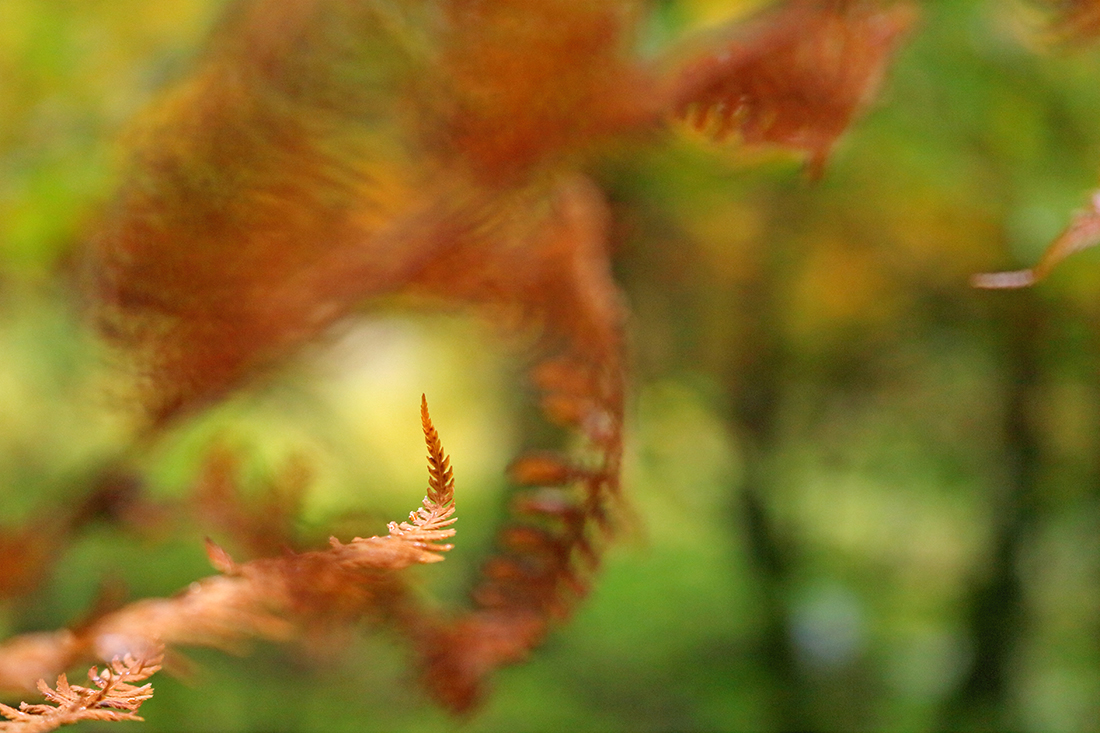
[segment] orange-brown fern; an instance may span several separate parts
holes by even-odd
[[[153,691],[149,683],[140,686],[133,683],[146,680],[162,668],[163,647],[154,650],[148,658],[129,655],[114,658],[101,672],[94,666],[87,672],[93,688],[70,684],[65,674],[58,675],[56,689],[52,689],[41,679],[36,686],[50,704],[35,704],[21,703],[17,709],[0,703],[0,711],[8,720],[0,723],[0,730],[9,733],[43,733],[62,726],[88,720],[113,721],[140,721],[144,720],[137,712],[143,703],[152,697]]]
[[[471,706],[494,668],[521,659],[584,595],[614,524],[623,441],[625,308],[609,269],[607,204],[582,169],[618,136],[657,140],[661,127],[685,116],[723,136],[736,127],[743,142],[777,144],[806,152],[818,170],[835,141],[876,90],[891,52],[913,16],[907,5],[867,0],[796,0],[711,38],[675,47],[663,59],[643,59],[633,47],[647,5],[640,0],[448,0],[430,5],[337,0],[242,0],[232,5],[194,71],[134,126],[124,184],[84,251],[85,287],[102,330],[132,371],[137,399],[149,421],[145,439],[235,389],[378,294],[416,292],[455,307],[472,307],[535,336],[533,379],[545,417],[582,438],[568,456],[539,452],[516,460],[511,474],[523,490],[473,593],[473,608],[441,618],[417,610],[381,568],[333,561],[359,553],[396,563],[438,559],[437,533],[450,531],[445,491],[450,470],[425,427],[435,472],[426,505],[387,537],[334,546],[325,552],[235,564],[219,549],[211,552],[227,575],[199,583],[202,594],[149,603],[139,617],[197,602],[212,627],[178,632],[220,641],[228,627],[276,637],[283,629],[254,599],[263,578],[287,606],[322,607],[340,582],[363,593],[337,603],[354,612],[375,599],[402,599],[393,615],[420,647],[433,696],[455,710]]]
[[[1022,270],[1004,272],[976,274],[972,277],[971,282],[975,287],[990,289],[1009,289],[1029,286],[1048,276],[1061,261],[1073,254],[1100,244],[1100,191],[1093,192],[1089,207],[1076,213],[1067,228],[1052,242],[1034,267]]]
[[[76,628],[17,636],[0,645],[0,689],[32,689],[38,679],[55,676],[86,659],[153,658],[162,646],[208,646],[232,650],[248,639],[288,640],[313,629],[322,629],[334,622],[351,622],[366,615],[378,618],[417,613],[397,572],[414,564],[437,563],[452,546],[444,541],[454,536],[454,479],[431,419],[423,400],[422,420],[429,453],[429,490],[421,509],[410,514],[409,522],[390,523],[388,534],[342,542],[332,537],[328,549],[278,555],[237,564],[224,549],[207,541],[209,559],[220,574],[191,583],[187,589],[168,599],[143,599],[90,620]]]
[[[780,6],[744,28],[733,29],[731,39],[686,64],[677,80],[675,96],[678,113],[719,140],[735,132],[748,144],[777,144],[806,152],[811,172],[819,174],[834,144],[878,90],[889,58],[915,17],[914,7],[906,3],[887,7],[859,0],[797,0]]]
[[[1045,5],[1049,6],[1056,14],[1054,25],[1055,31],[1063,39],[1086,40],[1095,39],[1100,33],[1100,3],[1096,0],[1043,0]]]

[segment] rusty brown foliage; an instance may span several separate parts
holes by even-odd
[[[805,151],[811,173],[819,175],[835,142],[877,91],[889,59],[902,36],[916,18],[913,6],[901,4],[886,8],[878,4],[851,0],[805,0],[786,4],[743,28],[734,29],[730,39],[685,67],[678,84],[677,110],[695,126],[721,140],[735,132],[748,144],[770,143]]]
[[[218,445],[209,450],[194,489],[190,502],[200,524],[225,535],[250,557],[261,557],[279,554],[287,548],[296,549],[300,543],[294,527],[311,476],[302,459],[297,459],[283,469],[258,497],[251,500],[243,494],[239,478],[241,458],[227,447]]]
[[[486,561],[468,607],[441,614],[423,609],[394,571],[440,558],[452,520],[452,473],[424,407],[430,469],[429,493],[422,508],[386,535],[308,552],[275,551],[287,517],[265,523],[236,498],[231,457],[213,455],[196,493],[199,504],[224,517],[224,530],[261,557],[239,564],[213,543],[208,552],[219,574],[170,599],[146,599],[102,614],[77,629],[15,638],[0,647],[0,685],[27,685],[90,656],[103,659],[161,644],[230,646],[251,637],[286,640],[328,622],[370,615],[405,632],[421,658],[432,698],[456,712],[471,708],[494,669],[521,660],[585,596],[616,525],[623,440],[626,310],[610,271],[609,206],[583,168],[617,139],[659,142],[665,128],[686,119],[721,139],[736,131],[741,143],[776,145],[802,152],[818,173],[837,140],[872,97],[914,12],[908,4],[851,0],[795,0],[707,38],[688,39],[659,59],[643,59],[633,47],[647,5],[639,0],[447,0],[436,5],[345,0],[241,0],[231,4],[192,70],[136,121],[123,144],[127,157],[122,184],[82,251],[82,286],[97,324],[131,378],[134,401],[147,422],[139,441],[153,445],[161,431],[243,386],[377,296],[401,292],[449,307],[473,308],[508,329],[534,336],[531,378],[545,419],[581,438],[576,452],[521,455],[510,470],[518,491],[496,555]]]
[[[85,660],[133,657],[152,659],[162,647],[205,646],[233,650],[249,639],[287,640],[365,617],[390,618],[409,628],[423,626],[397,572],[412,565],[439,562],[452,545],[443,541],[454,536],[454,478],[423,400],[422,419],[428,449],[429,489],[420,509],[411,513],[407,522],[390,523],[387,535],[353,539],[345,544],[332,537],[328,549],[278,555],[237,564],[226,551],[208,540],[207,553],[218,574],[195,582],[174,597],[142,599],[93,618],[72,629],[21,635],[0,644],[0,689],[33,689],[40,679],[55,676]]]
[[[152,696],[152,684],[134,685],[147,679],[160,670],[163,659],[163,647],[153,649],[150,657],[135,657],[129,654],[112,660],[101,673],[95,666],[87,672],[92,688],[69,684],[65,673],[58,676],[55,690],[40,679],[36,687],[50,704],[35,704],[21,703],[17,709],[0,703],[0,711],[8,720],[0,723],[0,731],[11,733],[40,733],[86,720],[117,721],[143,721],[137,712],[142,704]]]
[[[1024,270],[993,273],[984,273],[973,276],[972,283],[975,287],[991,289],[1009,289],[1029,286],[1048,276],[1061,261],[1073,254],[1100,244],[1100,191],[1093,192],[1089,207],[1074,214],[1069,225],[1049,246],[1035,266]]]
[[[609,137],[655,128],[666,118],[691,112],[696,122],[717,117],[721,134],[737,126],[746,142],[779,144],[808,150],[816,166],[877,86],[890,50],[913,15],[907,8],[866,2],[794,2],[751,23],[751,31],[656,67],[632,57],[629,45],[644,6],[631,2],[447,2],[442,20],[418,16],[428,11],[347,0],[294,3],[254,0],[234,4],[195,70],[137,123],[128,140],[130,173],[86,251],[86,281],[104,328],[136,367],[140,398],[156,424],[218,397],[372,296],[427,284],[460,301],[516,300],[509,277],[518,261],[522,280],[551,280],[546,272],[555,229],[588,227],[590,237],[602,237],[598,196],[577,179],[577,164]],[[544,301],[523,306],[542,309],[549,294],[526,290]]]
[[[1057,35],[1064,39],[1077,40],[1091,40],[1100,35],[1100,3],[1095,0],[1045,0],[1044,4],[1055,12],[1054,30]]]

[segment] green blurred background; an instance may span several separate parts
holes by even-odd
[[[634,519],[579,613],[526,664],[501,672],[487,704],[467,719],[452,721],[422,697],[403,645],[372,630],[288,647],[255,645],[245,657],[189,651],[185,673],[157,681],[145,730],[667,731],[1016,729],[1036,732],[1100,728],[1100,332],[1100,257],[1083,253],[1031,291],[982,293],[967,286],[970,273],[1030,265],[1095,187],[1100,156],[1100,53],[1094,48],[1042,50],[1034,5],[1004,0],[931,0],[872,111],[842,142],[823,180],[809,184],[789,157],[714,146],[681,131],[649,150],[617,154],[592,170],[613,203],[616,271],[631,306],[632,364],[625,487]],[[68,254],[112,189],[117,135],[165,82],[183,73],[220,0],[2,0],[0,10],[0,471],[9,557],[21,538],[86,490],[86,477],[127,452],[128,427],[104,356],[80,327],[64,275]],[[210,444],[230,445],[244,456],[245,487],[256,501],[290,461],[304,460],[314,472],[294,528],[305,539],[377,531],[415,506],[425,488],[417,408],[424,391],[459,478],[458,546],[444,564],[419,569],[424,586],[446,599],[460,595],[486,550],[506,501],[503,469],[527,439],[530,394],[518,375],[522,364],[492,329],[472,316],[409,314],[391,304],[344,328],[253,389],[176,431],[153,450],[133,458],[151,504],[184,500]],[[166,595],[209,573],[199,522],[148,518],[83,526],[30,594],[0,601],[0,634],[55,628],[78,620],[106,585],[124,585],[131,596]],[[644,46],[729,18],[761,2],[666,0],[655,4]]]

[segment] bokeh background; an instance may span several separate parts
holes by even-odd
[[[591,170],[613,203],[615,268],[633,312],[626,483],[631,520],[586,604],[528,663],[502,672],[486,705],[462,722],[449,719],[422,696],[402,644],[370,629],[287,647],[257,644],[240,657],[194,650],[157,684],[144,730],[639,731],[1016,729],[1029,731],[1096,730],[1100,725],[1100,257],[1085,252],[1030,291],[982,292],[967,287],[970,273],[1032,264],[1096,185],[1100,158],[1100,49],[1044,46],[1042,17],[1031,3],[1002,0],[931,0],[871,112],[843,139],[823,180],[810,183],[789,156],[714,144],[677,130],[651,147],[616,152]],[[72,251],[113,187],[120,132],[161,86],[184,72],[221,0],[4,0],[0,5],[0,489],[3,493],[0,635],[72,624],[112,587],[136,597],[169,594],[210,573],[201,540],[213,531],[180,511],[211,444],[233,447],[255,502],[293,465],[309,465],[312,477],[292,522],[303,538],[372,533],[415,506],[425,487],[417,408],[425,391],[459,479],[459,543],[445,564],[419,569],[424,588],[447,600],[462,595],[507,504],[503,470],[534,429],[519,357],[495,329],[472,315],[410,313],[399,303],[380,303],[252,389],[176,430],[152,450],[133,452],[109,364],[82,326],[66,273]],[[46,538],[102,465],[129,459],[141,491],[53,545]],[[661,0],[639,43],[648,49],[763,5],[735,0]],[[52,557],[33,578],[17,577],[35,551]]]

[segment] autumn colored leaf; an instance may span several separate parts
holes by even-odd
[[[811,173],[819,174],[835,142],[879,89],[887,63],[905,31],[914,23],[915,11],[910,4],[887,5],[859,0],[799,0],[781,5],[744,26],[731,28],[728,38],[685,64],[679,73],[674,94],[678,115],[720,140],[736,132],[747,145],[772,144],[805,151]]]
[[[1062,261],[1073,254],[1100,244],[1100,192],[1095,192],[1089,208],[1076,213],[1067,228],[1050,244],[1037,264],[1032,268],[1022,270],[974,275],[971,280],[972,285],[979,288],[994,289],[1010,289],[1030,286],[1046,277]]]
[[[1045,0],[1044,4],[1050,7],[1055,13],[1054,25],[1056,33],[1063,37],[1080,40],[1088,40],[1096,38],[1100,33],[1100,3],[1096,0]]]
[[[299,553],[294,552],[237,563],[223,548],[207,541],[209,561],[221,574],[190,583],[188,588],[169,598],[146,598],[106,612],[76,628],[21,635],[0,644],[0,689],[32,689],[40,678],[55,676],[85,659],[150,658],[163,646],[205,646],[233,650],[252,638],[287,641],[313,629],[325,629],[334,623],[349,623],[370,614],[408,615],[418,613],[396,572],[416,564],[438,563],[453,546],[445,541],[454,536],[454,478],[430,417],[424,400],[422,404],[422,421],[429,454],[429,490],[420,508],[410,514],[408,521],[389,524],[387,535],[359,538],[343,543],[332,537],[329,548]],[[405,625],[417,625],[406,618]]]
[[[617,522],[625,385],[625,307],[611,273],[608,250],[609,206],[583,168],[617,138],[650,139],[672,119],[686,116],[721,137],[736,129],[744,142],[777,144],[806,152],[819,171],[833,143],[878,88],[888,57],[914,16],[909,6],[855,0],[797,1],[656,60],[642,58],[635,46],[647,4],[634,0],[582,3],[570,0],[452,0],[428,5],[342,0],[245,0],[231,4],[194,69],[137,121],[127,141],[124,181],[84,251],[84,283],[102,332],[131,372],[135,402],[148,419],[147,436],[238,389],[377,295],[401,292],[476,311],[532,338],[532,382],[545,418],[579,437],[577,451],[551,459],[544,451],[519,458],[511,473],[527,489],[514,500],[512,517],[472,593],[474,608],[445,619],[398,618],[421,652],[429,688],[437,699],[456,711],[474,704],[494,668],[521,659],[584,595]],[[135,604],[102,624],[155,628],[166,642],[226,643],[234,635],[280,636],[286,625],[269,607],[334,608],[347,615],[383,598],[405,598],[381,567],[334,562],[333,554],[359,552],[397,564],[437,560],[451,517],[443,497],[451,475],[426,426],[434,477],[425,506],[387,536],[303,554],[236,564],[226,551],[211,546],[212,562],[225,573],[174,599]],[[231,496],[213,465],[207,500]],[[254,517],[231,518],[240,535],[255,535]],[[178,629],[173,623],[184,606],[200,625]]]

